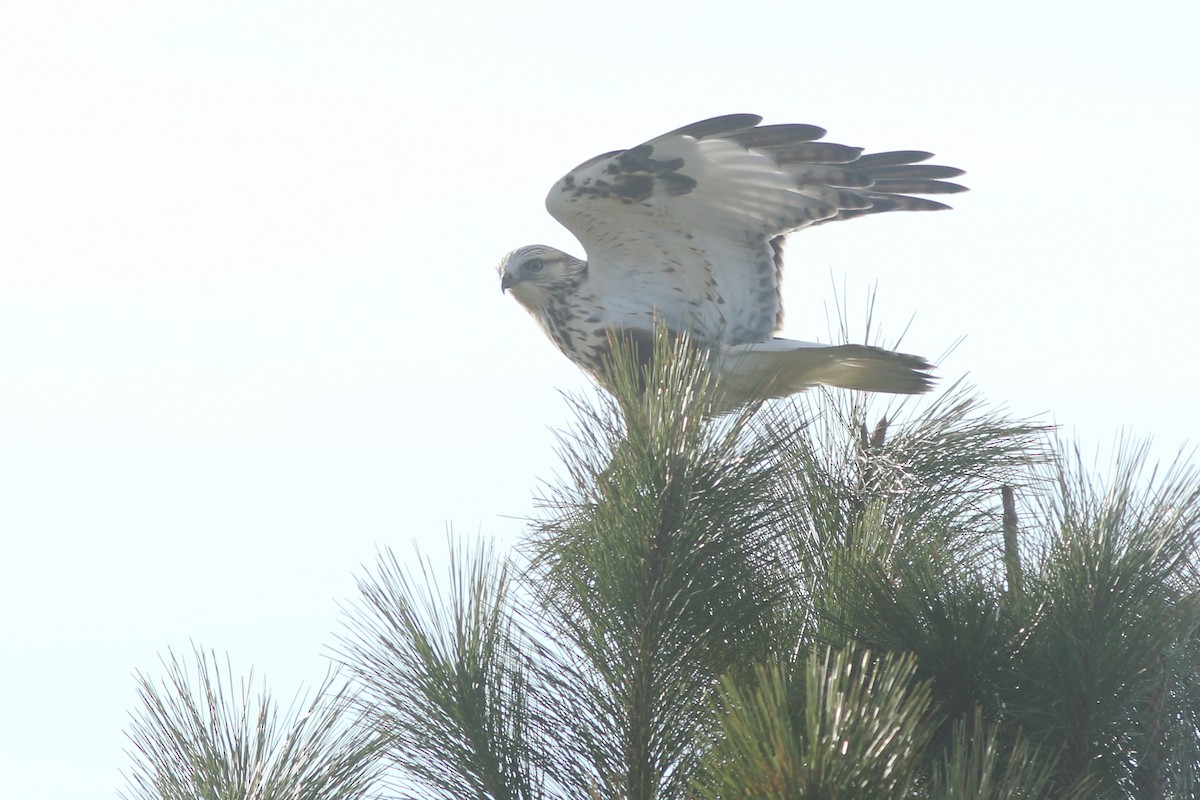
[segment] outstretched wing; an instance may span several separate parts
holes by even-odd
[[[912,195],[963,192],[964,187],[941,180],[962,174],[962,170],[914,163],[930,158],[930,153],[911,151],[862,155],[862,149],[817,141],[826,131],[812,125],[759,125],[760,116],[742,114],[718,117],[680,128],[633,148],[601,155],[572,170],[553,187],[546,201],[549,212],[576,235],[588,253],[588,283],[604,304],[610,327],[644,327],[648,317],[656,314],[672,327],[713,343],[739,344],[767,340],[781,326],[783,313],[779,290],[783,235],[807,226],[882,211],[944,209],[947,205]]]

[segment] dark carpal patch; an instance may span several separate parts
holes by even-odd
[[[611,163],[607,166],[605,171],[614,175],[625,173],[648,172],[652,171],[652,161],[653,147],[647,143],[625,151],[613,159]]]
[[[654,147],[648,144],[644,144],[613,156],[604,168],[605,179],[586,179],[580,182],[575,174],[568,174],[561,183],[561,191],[571,193],[575,198],[588,197],[616,197],[624,203],[641,202],[651,198],[658,185],[669,195],[677,196],[691,192],[698,185],[694,179],[678,172],[686,165],[684,159],[677,157],[657,159],[653,157]]]
[[[645,199],[651,196],[653,192],[655,178],[648,174],[633,174],[614,180],[613,189],[618,196],[632,200],[638,200]]]
[[[686,194],[696,188],[697,184],[696,180],[688,176],[675,172],[671,172],[658,176],[658,179],[663,185],[668,194],[675,196]]]

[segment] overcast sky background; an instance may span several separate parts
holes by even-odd
[[[822,227],[792,241],[785,290],[792,338],[827,340],[835,282],[859,324],[870,287],[878,286],[876,318],[893,337],[913,318],[904,349],[934,357],[967,337],[938,370],[948,381],[965,373],[997,405],[1059,424],[1091,454],[1126,434],[1153,438],[1159,459],[1198,439],[1197,199],[1200,131],[1200,6],[1193,2],[687,3],[610,2],[589,11],[574,3],[513,0],[483,8],[444,2],[17,2],[0,7],[0,765],[6,797],[111,798],[128,764],[122,732],[135,705],[133,671],[161,675],[158,654],[198,643],[230,654],[236,671],[255,666],[281,698],[321,679],[344,603],[379,546],[442,552],[446,528],[515,540],[540,482],[557,474],[553,431],[571,418],[559,391],[582,392],[587,382],[499,287],[494,264],[511,248],[536,241],[580,252],[541,204],[551,184],[579,161],[714,114],[745,112],[828,127],[830,141],[879,149],[922,148],[969,172],[949,214],[898,214]]]

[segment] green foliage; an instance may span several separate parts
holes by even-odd
[[[696,759],[698,736],[714,722],[706,699],[719,676],[751,665],[779,646],[790,647],[795,638],[784,633],[791,618],[782,612],[791,590],[781,554],[773,500],[775,459],[767,443],[749,434],[750,412],[715,419],[708,411],[713,388],[702,353],[660,335],[647,372],[628,351],[617,348],[616,395],[594,408],[578,403],[578,434],[563,439],[562,455],[571,479],[542,503],[549,514],[525,543],[529,584],[541,610],[547,637],[562,649],[568,701],[559,711],[559,727],[585,769],[581,774],[601,796],[684,797]]]
[[[1196,549],[1200,526],[1200,484],[1194,470],[1177,464],[1162,475],[1144,476],[1145,448],[1121,452],[1110,478],[1090,476],[1076,457],[1060,461],[1052,475],[1056,492],[1047,494],[1038,537],[1043,551],[1027,573],[1024,603],[1030,623],[1028,641],[1017,653],[1017,670],[1005,698],[1023,725],[1063,744],[1063,781],[1094,777],[1107,796],[1156,797],[1192,796],[1196,789],[1197,746],[1197,625],[1200,620],[1196,574]]]
[[[928,684],[914,681],[915,663],[910,656],[887,656],[877,659],[865,650],[858,654],[851,649],[810,653],[803,667],[804,692],[802,704],[789,689],[789,668],[781,663],[758,668],[755,682],[724,681],[717,701],[721,726],[703,760],[705,764],[694,789],[705,798],[741,797],[799,800],[883,800],[911,796],[927,746],[929,727],[924,724],[931,702]]]
[[[1001,744],[998,726],[984,723],[980,715],[974,715],[971,720],[961,719],[954,723],[951,742],[944,756],[936,762],[927,795],[928,800],[1019,800],[1047,796],[1057,762],[1037,752],[1020,736],[1005,751]],[[1081,800],[1089,796],[1091,787],[1085,783],[1069,791],[1054,794],[1057,800]]]
[[[133,720],[129,736],[134,767],[128,779],[130,800],[356,800],[373,796],[370,789],[380,775],[372,741],[346,719],[350,696],[345,689],[334,691],[332,675],[324,682],[311,702],[283,713],[265,690],[252,697],[252,675],[236,686],[228,666],[223,673],[216,658],[196,649],[194,656],[195,685],[189,676],[186,663],[172,655],[164,663],[168,678],[161,686],[140,675],[137,688],[143,706]]]
[[[831,563],[812,602],[819,621],[811,635],[830,642],[854,641],[880,652],[906,652],[916,656],[919,676],[931,680],[943,721],[936,737],[943,746],[953,720],[974,714],[978,708],[991,715],[1000,712],[1000,690],[1012,672],[1011,656],[1021,644],[1023,618],[1004,600],[1003,587],[989,574],[958,553],[942,547],[937,536],[894,540],[875,514],[858,527],[856,546],[843,550]]]
[[[415,796],[446,797],[536,798],[542,796],[544,772],[539,754],[545,743],[529,704],[530,676],[526,663],[532,643],[522,638],[506,602],[510,584],[508,564],[485,546],[468,555],[453,551],[449,591],[442,596],[425,559],[418,579],[407,572],[390,550],[380,554],[378,574],[360,580],[362,603],[350,611],[348,632],[342,639],[342,650],[352,672],[363,687],[367,720],[382,737],[402,791]]]
[[[716,415],[712,399],[721,395],[704,353],[661,333],[653,343],[615,343],[608,395],[593,403],[573,400],[577,423],[559,440],[565,478],[541,497],[541,514],[510,561],[489,547],[452,551],[449,589],[441,592],[426,560],[410,574],[389,550],[360,582],[361,599],[349,607],[338,654],[361,689],[364,753],[376,746],[399,794],[406,797],[507,798],[897,798],[1005,800],[1196,797],[1200,770],[1200,480],[1188,466],[1147,474],[1144,449],[1123,450],[1110,477],[1098,478],[1034,424],[1011,420],[956,384],[926,403],[892,400],[879,414],[862,395],[815,391],[794,402]]]
[[[762,435],[780,449],[788,464],[786,483],[779,487],[779,501],[788,507],[790,530],[797,546],[819,571],[848,543],[871,507],[880,516],[875,522],[898,542],[919,535],[936,538],[940,546],[964,557],[980,556],[996,530],[1000,485],[1024,487],[1031,481],[1030,465],[1048,461],[1044,426],[1012,420],[986,406],[964,385],[957,382],[925,405],[912,409],[913,400],[890,400],[873,424],[868,421],[877,396],[820,390],[802,396],[791,405],[781,404],[767,410]]]

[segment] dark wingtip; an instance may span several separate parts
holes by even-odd
[[[751,128],[732,135],[729,138],[748,148],[771,148],[792,145],[819,140],[828,133],[825,129],[818,126],[806,124],[780,124]]]
[[[892,151],[873,153],[861,156],[856,162],[856,166],[860,168],[881,167],[885,166],[913,164],[927,160],[933,157],[933,153],[927,151],[908,150],[904,151]]]
[[[967,187],[954,183],[936,180],[897,178],[876,179],[871,187],[873,191],[891,194],[954,194],[968,191]]]
[[[688,136],[699,139],[725,134],[752,128],[762,122],[762,116],[753,114],[730,114],[711,118],[693,123],[671,131],[667,135],[679,135]]]

